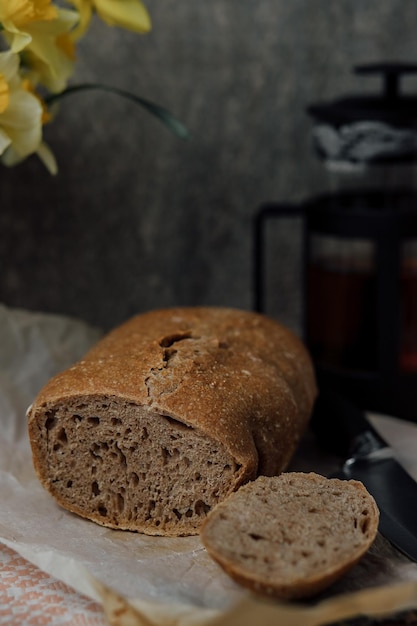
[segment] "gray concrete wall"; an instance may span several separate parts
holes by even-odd
[[[193,139],[186,143],[172,136],[161,124],[131,103],[104,93],[83,93],[63,101],[58,117],[47,129],[46,138],[58,158],[60,173],[53,179],[35,158],[13,169],[0,168],[0,300],[5,304],[70,314],[107,328],[140,310],[179,304],[217,304],[252,308],[252,218],[259,204],[267,200],[287,201],[309,196],[326,183],[310,149],[310,122],[304,108],[313,101],[379,87],[379,81],[355,77],[351,72],[353,64],[385,60],[417,60],[417,4],[412,0],[229,0],[154,0],[148,3],[154,26],[152,34],[141,37],[97,23],[80,47],[78,69],[73,82],[99,81],[125,88],[166,106],[188,125]],[[288,230],[277,247],[274,312],[290,325],[298,326],[297,235]],[[417,79],[409,78],[405,87],[417,91]]]

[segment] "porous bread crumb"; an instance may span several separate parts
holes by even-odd
[[[48,486],[51,493],[69,509],[104,525],[127,530],[136,530],[139,526],[149,534],[189,534],[191,528],[197,528],[207,513],[233,489],[241,478],[241,469],[220,443],[169,417],[158,414],[151,409],[131,404],[126,405],[117,398],[89,397],[88,407],[79,398],[56,405],[45,413],[46,420],[41,443],[44,457],[48,459]]]
[[[202,526],[201,538],[209,553],[231,577],[241,584],[261,593],[287,599],[307,597],[316,594],[343,575],[369,548],[377,533],[379,514],[374,500],[360,482],[325,478],[314,473],[307,474],[291,472],[277,477],[261,477],[242,487],[214,509]]]

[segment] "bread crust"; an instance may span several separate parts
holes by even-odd
[[[136,316],[111,332],[94,346],[81,361],[48,382],[38,395],[28,413],[28,427],[35,469],[42,483],[62,505],[84,516],[83,508],[69,502],[54,486],[54,477],[50,472],[50,454],[46,422],[51,412],[75,402],[87,406],[92,398],[118,402],[120,406],[141,407],[155,415],[166,416],[221,445],[238,467],[231,491],[259,474],[273,475],[281,472],[287,465],[308,422],[316,394],[316,386],[312,364],[306,349],[295,335],[278,323],[260,314],[232,309],[212,307],[185,307],[158,310]],[[96,515],[94,520],[102,524],[160,534],[186,534],[198,532],[189,525],[171,523],[152,529],[152,523],[123,526],[109,520],[104,516]]]

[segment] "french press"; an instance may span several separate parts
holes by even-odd
[[[270,203],[262,205],[256,214],[254,227],[255,271],[255,309],[262,312],[265,307],[265,236],[270,220],[300,216],[303,227],[302,247],[303,285],[303,337],[315,361],[319,385],[339,391],[363,408],[417,421],[417,192],[414,177],[417,154],[417,96],[402,93],[400,81],[405,74],[417,72],[417,65],[390,63],[360,65],[353,70],[360,75],[381,75],[383,83],[382,94],[346,97],[327,103],[312,104],[307,110],[313,121],[313,143],[315,151],[329,174],[329,189],[297,205]]]

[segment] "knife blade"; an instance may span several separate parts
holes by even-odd
[[[339,453],[349,445],[349,450],[341,467],[333,476],[344,479],[352,479],[361,481],[373,496],[380,510],[380,519],[379,530],[389,541],[408,557],[417,562],[417,484],[396,459],[392,449],[366,418],[365,413],[348,399],[335,392],[326,392],[317,407],[314,419],[316,434],[326,432],[327,447],[331,446],[333,437],[333,445]]]

